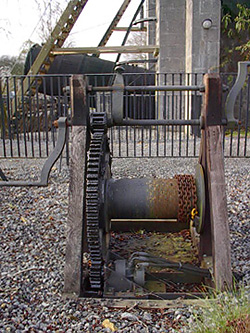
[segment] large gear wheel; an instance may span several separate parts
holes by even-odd
[[[108,140],[105,128],[105,120],[103,114],[103,126],[101,126],[102,113],[94,114],[92,116],[92,130],[89,150],[87,155],[86,200],[87,242],[90,256],[89,273],[89,281],[90,289],[100,295],[101,295],[103,288],[104,262],[109,241],[109,229],[110,231],[109,221],[105,207],[104,201],[105,183],[111,176],[110,167],[111,161]]]

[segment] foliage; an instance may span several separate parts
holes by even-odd
[[[222,33],[224,37],[222,43],[221,53],[222,67],[226,67],[227,71],[230,71],[230,66],[239,61],[246,61],[250,60],[250,43],[249,39],[250,35],[250,7],[243,3],[236,3],[236,10],[234,10],[227,5],[222,6],[224,14],[222,18]]]
[[[24,64],[26,57],[27,53],[32,45],[35,43],[30,40],[24,42],[21,48],[21,52],[20,52],[19,56],[12,56],[6,55],[0,56],[0,75],[2,76],[15,75],[22,75],[23,73]]]
[[[14,56],[13,56],[4,55],[0,57],[0,75],[3,76],[14,75],[18,75],[23,73],[23,67],[24,63],[22,59],[18,59],[18,57]]]
[[[209,298],[203,300],[202,308],[194,310],[193,308],[191,317],[189,321],[188,327],[185,327],[185,332],[200,333],[212,333],[216,332],[221,333],[245,333],[250,332],[250,310],[249,303],[250,291],[248,287],[241,286],[238,290],[220,293],[215,291],[212,292]]]

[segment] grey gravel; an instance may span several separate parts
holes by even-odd
[[[67,216],[68,192],[68,169],[64,162],[60,174],[57,166],[53,168],[48,188],[9,188],[5,187],[0,189],[0,263],[1,267],[0,286],[0,332],[110,332],[111,330],[102,326],[102,322],[107,319],[116,326],[118,332],[171,332],[182,322],[189,321],[190,313],[187,308],[158,310],[141,310],[135,307],[130,310],[111,310],[104,301],[66,299],[62,297],[63,283],[63,273],[65,249],[65,228]],[[232,268],[243,276],[244,284],[250,284],[250,233],[249,229],[250,185],[249,159],[225,159],[229,221],[232,251]],[[113,177],[171,177],[178,173],[193,173],[197,159],[135,159],[113,159]],[[18,179],[37,178],[42,165],[39,160],[1,160],[1,166],[7,175]]]

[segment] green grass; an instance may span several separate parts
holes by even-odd
[[[201,307],[197,308],[192,308],[191,312],[191,316],[189,319],[188,325],[182,328],[183,332],[202,333],[250,333],[250,287],[240,287],[239,289],[231,292],[225,292],[219,293],[215,291],[211,291],[209,296],[205,299],[201,301]]]
[[[240,136],[241,137],[245,137],[246,133],[246,130],[244,129],[240,129],[240,131],[239,133],[237,128],[232,131],[230,129],[226,129],[225,134],[226,137],[230,137],[231,136],[236,137]],[[250,133],[248,129],[247,133],[247,137],[249,137]]]

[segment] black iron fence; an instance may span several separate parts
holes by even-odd
[[[0,126],[1,140],[0,157],[46,157],[50,154],[54,147],[57,139],[57,129],[53,126],[53,122],[61,116],[69,117],[70,111],[70,100],[66,89],[62,89],[69,85],[69,76],[37,76],[28,78],[28,85],[27,94],[24,90],[24,82],[25,76],[13,76],[0,78],[0,109],[1,115]]]
[[[39,158],[46,157],[51,153],[57,139],[57,130],[52,123],[61,116],[71,117],[71,112],[69,88],[69,75],[55,75],[28,77],[28,90],[24,86],[24,76],[1,77],[0,82],[0,158],[6,158],[35,157]],[[124,74],[124,85],[132,88],[125,91],[123,99],[123,117],[128,120],[139,119],[172,120],[198,119],[201,111],[202,99],[202,92],[198,89],[194,91],[163,91],[152,91],[145,87],[156,85],[162,87],[169,86],[202,86],[203,74],[189,74],[177,73],[157,74]],[[150,126],[132,126],[114,127],[109,129],[111,149],[114,157],[196,157],[199,153],[200,131],[197,125],[166,125]],[[226,157],[250,157],[249,111],[250,77],[249,75],[235,105],[235,113],[240,122],[234,129],[224,129],[224,153]],[[107,91],[89,93],[89,105],[91,110],[109,111],[112,107],[112,91]],[[92,87],[109,85],[113,83],[114,75],[88,75],[89,83]],[[236,78],[236,73],[221,74],[224,85],[231,88]],[[69,156],[70,134],[66,146],[66,156]],[[228,91],[225,91],[223,98],[225,100]],[[131,87],[141,87],[137,90]]]

